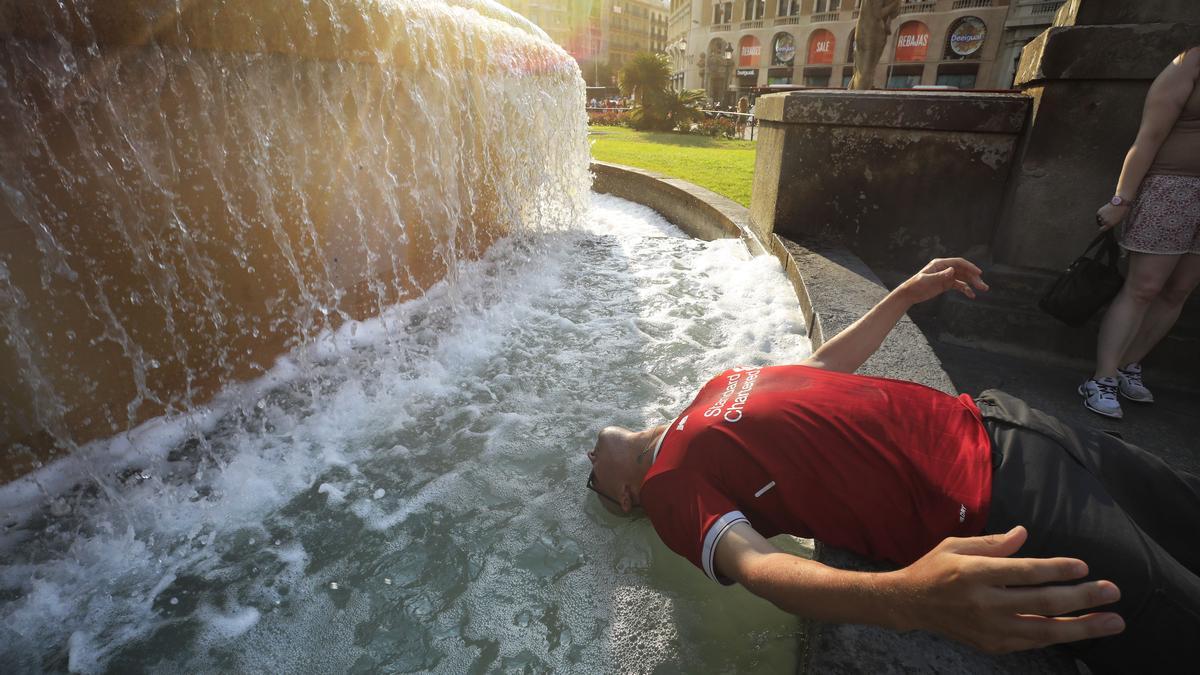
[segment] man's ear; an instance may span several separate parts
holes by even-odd
[[[626,483],[621,486],[619,494],[619,501],[622,511],[627,514],[631,512],[634,505],[632,491],[630,485]]]

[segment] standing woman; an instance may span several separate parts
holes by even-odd
[[[1161,72],[1149,89],[1138,134],[1124,161],[1113,199],[1098,210],[1095,218],[1102,231],[1125,222],[1119,244],[1130,253],[1126,282],[1105,314],[1099,332],[1096,369],[1092,377],[1078,388],[1087,408],[1099,414],[1120,419],[1123,414],[1118,396],[1142,403],[1153,403],[1153,396],[1143,383],[1141,361],[1177,321],[1184,302],[1200,281],[1200,77],[1200,47],[1194,47],[1179,55]]]

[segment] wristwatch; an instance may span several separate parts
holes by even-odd
[[[1130,205],[1131,201],[1125,199],[1119,195],[1115,195],[1111,198],[1110,203],[1114,206]]]

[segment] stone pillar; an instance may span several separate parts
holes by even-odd
[[[772,232],[804,238],[829,235],[839,240],[885,277],[888,270],[910,271],[934,257],[978,252],[992,240],[1017,139],[1028,112],[1028,100],[1019,94],[901,91],[803,91],[760,97],[756,111],[761,123],[751,204],[752,225],[760,234]]]
[[[1094,212],[1112,196],[1126,151],[1136,136],[1146,92],[1153,78],[1183,49],[1200,44],[1200,3],[1195,0],[1146,0],[1120,3],[1114,0],[1072,0],[1060,9],[1054,24],[1024,49],[1015,84],[1034,101],[1032,115],[1018,153],[994,246],[995,261],[1009,265],[1047,269],[1061,269],[1078,254],[1095,233]]]

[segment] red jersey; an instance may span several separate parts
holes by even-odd
[[[954,397],[915,383],[841,373],[795,365],[728,370],[709,382],[659,439],[653,462],[641,485],[640,502],[663,542],[719,582],[712,559],[720,537],[734,523],[745,520],[766,538],[782,533],[808,537],[873,558],[908,565],[948,536],[973,536],[983,531],[991,492],[990,440],[977,407],[969,396]]]

